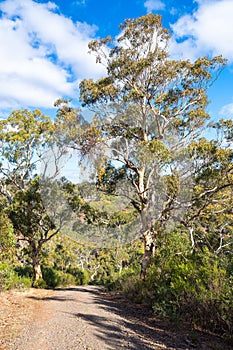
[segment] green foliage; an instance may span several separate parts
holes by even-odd
[[[71,275],[72,274],[61,272],[63,271],[59,271],[57,272],[58,278],[58,285],[56,286],[72,286],[76,285],[76,281],[75,276]]]
[[[37,273],[36,267],[39,263],[42,246],[54,236],[58,233],[58,229],[47,213],[40,193],[38,180],[34,179],[27,183],[27,189],[22,190],[18,190],[15,194],[11,204],[8,209],[14,228],[16,234],[27,243],[31,260],[34,267],[34,272],[35,278]]]
[[[12,223],[8,217],[4,212],[0,210],[0,257],[2,261],[4,261],[8,260],[9,261],[13,259],[13,254],[15,253],[16,237],[14,234],[13,226]]]
[[[25,240],[32,241],[32,240],[39,241],[41,236],[46,241],[49,231],[55,230],[55,226],[51,219],[47,214],[41,196],[39,188],[39,183],[37,180],[33,180],[27,184],[27,190],[22,191],[18,191],[15,195],[10,208],[10,216],[14,225],[14,227],[18,234],[23,235]]]
[[[8,184],[21,189],[24,187],[24,181],[27,181],[31,179],[33,172],[36,168],[36,164],[43,150],[46,146],[46,143],[50,141],[53,130],[53,126],[49,117],[44,116],[39,110],[30,111],[26,109],[22,110],[13,111],[7,119],[0,120],[0,143],[2,147],[0,152],[3,163],[0,164],[0,170],[8,180]],[[8,167],[5,165],[7,164],[11,165]]]
[[[14,270],[13,267],[8,265],[9,264],[4,264],[0,263],[0,290],[4,290],[2,291],[13,289],[21,289],[30,288],[31,286],[32,280],[28,277],[23,276],[19,276]]]
[[[40,196],[39,185],[38,171],[41,166],[41,161],[43,153],[48,146],[51,148],[54,143],[54,125],[50,118],[45,116],[38,110],[31,111],[26,109],[22,110],[13,111],[7,119],[0,120],[0,143],[1,147],[0,156],[1,160],[0,165],[0,189],[1,195],[5,197],[5,204],[14,227],[14,232],[22,240],[27,241],[31,254],[31,260],[33,264],[35,276],[39,270],[35,267],[39,265],[39,258],[41,247],[44,244],[57,232],[53,223],[46,213],[45,209]]]
[[[63,286],[81,285],[88,284],[89,282],[89,275],[87,271],[75,268],[71,269],[71,268],[66,271],[66,272],[53,268],[55,267],[47,266],[42,266],[43,278],[47,287],[51,287],[53,288]]]
[[[133,20],[125,20],[121,27],[123,31],[114,44],[110,37],[100,40],[92,41],[89,45],[90,49],[96,56],[98,62],[107,65],[107,76],[96,81],[91,79],[82,81],[80,85],[80,99],[84,106],[90,106],[96,113],[94,118],[84,132],[84,143],[79,137],[70,142],[85,155],[95,155],[94,166],[97,172],[97,186],[101,190],[128,198],[130,203],[139,213],[152,210],[148,204],[155,188],[154,177],[163,177],[167,165],[176,170],[175,159],[176,154],[175,149],[184,150],[204,124],[209,117],[205,110],[208,101],[206,91],[225,64],[225,60],[220,57],[209,59],[205,57],[197,59],[195,62],[170,60],[168,50],[170,36],[167,29],[163,28],[161,16],[150,14]],[[64,123],[64,129],[69,135],[69,131]],[[168,197],[170,193],[165,193],[164,198]],[[169,211],[173,206],[169,203]]]
[[[58,286],[59,284],[59,279],[57,273],[57,272],[54,268],[47,266],[42,266],[42,270],[43,278],[47,287],[51,287],[53,288]]]
[[[122,273],[119,273],[114,276],[115,277],[104,286],[106,286],[108,290],[116,290],[120,293],[137,303],[141,303],[143,300],[143,295],[142,291],[143,287],[143,283],[140,277],[139,278],[140,266],[139,264],[137,268],[131,268],[129,267],[123,270]]]
[[[33,278],[33,267],[31,265],[28,265],[24,266],[16,266],[14,269],[17,274],[22,277],[27,277],[31,279]]]
[[[77,285],[84,285],[89,284],[90,280],[90,273],[87,269],[75,268],[70,267],[67,271],[68,273],[74,277],[74,284]]]
[[[85,143],[78,138],[73,140],[73,145],[89,158],[94,159],[93,164],[97,174],[96,182],[98,189],[128,199],[128,205],[134,208],[141,220],[141,236],[145,244],[145,254],[142,266],[142,276],[146,276],[146,270],[149,264],[153,249],[156,245],[155,228],[158,234],[179,216],[179,212],[191,207],[193,211],[187,216],[186,227],[190,227],[190,222],[200,214],[201,202],[199,207],[192,204],[198,204],[187,184],[193,176],[198,183],[198,176],[206,181],[201,188],[201,196],[206,196],[206,203],[219,179],[218,167],[227,169],[225,179],[232,170],[231,161],[224,147],[219,147],[214,141],[198,140],[209,117],[206,108],[208,102],[207,91],[227,62],[221,56],[212,58],[202,57],[192,62],[188,60],[172,60],[168,52],[170,35],[167,29],[163,28],[161,15],[150,14],[138,18],[125,20],[121,27],[122,31],[115,42],[110,37],[92,41],[88,46],[96,57],[96,61],[105,65],[107,74],[99,80],[85,79],[80,84],[80,99],[83,105],[91,108],[96,113],[85,130]],[[232,180],[228,177],[228,187],[232,186]],[[229,121],[220,127],[231,126]],[[212,180],[207,184],[209,175]],[[86,137],[89,132],[91,137]]]
[[[214,254],[205,245],[200,248],[196,248],[193,252],[188,235],[178,230],[172,233],[161,235],[157,242],[158,246],[151,266],[148,270],[146,282],[142,284],[135,276],[128,278],[121,286],[123,292],[137,302],[146,302],[151,305],[156,315],[163,318],[168,318],[191,323],[195,327],[210,331],[225,337],[230,338],[233,330],[233,317],[232,313],[233,303],[233,279],[232,256],[224,259]]]
[[[134,278],[138,279],[139,274],[140,270],[140,262],[142,254],[141,242],[137,241],[132,244],[126,247],[118,247],[114,250],[115,249],[103,249],[99,251],[99,254],[96,260],[99,267],[93,283],[104,285],[108,290],[116,290],[120,291],[124,288],[125,282],[126,284],[129,278],[135,279]]]
[[[44,279],[40,278],[36,280],[33,282],[33,287],[38,289],[42,289],[46,288],[46,281],[45,283]]]

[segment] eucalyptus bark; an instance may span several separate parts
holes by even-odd
[[[141,264],[141,271],[140,276],[143,281],[145,281],[146,277],[147,270],[149,267],[151,263],[152,258],[155,252],[155,244],[153,234],[154,233],[150,230],[146,230],[148,231],[143,232],[142,237],[143,235],[144,245],[144,253],[143,258]]]
[[[150,208],[148,204],[144,205],[142,205],[143,209],[140,214],[141,224],[141,236],[143,240],[144,246],[144,252],[143,257],[141,263],[141,271],[140,276],[143,281],[145,281],[146,277],[147,270],[149,267],[151,263],[152,258],[155,252],[155,235],[154,228],[153,219],[150,214]],[[143,195],[142,201],[143,199],[144,203],[148,200],[145,194],[145,191],[143,191]]]
[[[41,266],[39,260],[39,250],[34,241],[30,243],[32,256],[33,272],[33,280],[36,281],[40,279],[43,279],[42,271],[41,270]]]

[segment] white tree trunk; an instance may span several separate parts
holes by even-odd
[[[143,233],[144,245],[144,255],[141,264],[141,279],[144,281],[146,277],[146,273],[148,268],[150,265],[152,256],[154,255],[155,249],[155,245],[153,236],[153,232],[150,230],[148,230]]]
[[[155,249],[155,240],[153,226],[153,221],[151,217],[150,216],[149,210],[149,206],[148,206],[144,208],[144,209],[141,213],[141,234],[143,239],[144,245],[144,255],[141,264],[141,279],[145,281],[147,269],[150,265],[152,256],[154,255]]]
[[[43,278],[41,268],[39,261],[39,252],[35,243],[36,242],[33,242],[29,245],[31,245],[32,259],[33,268],[34,276],[34,281],[36,281]]]

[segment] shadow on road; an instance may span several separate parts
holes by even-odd
[[[160,322],[154,318],[150,309],[142,305],[135,305],[124,299],[104,292],[102,288],[88,286],[77,288],[80,292],[91,294],[93,301],[97,306],[99,310],[99,316],[93,313],[79,312],[75,314],[78,318],[84,320],[95,329],[95,335],[108,345],[108,349],[132,349],[141,350],[145,349],[149,350],[156,349],[176,349],[184,350],[198,348],[199,343],[198,334],[192,334],[192,340],[187,332],[176,332],[174,326]],[[118,317],[111,317],[112,314]]]
[[[95,286],[82,286],[70,288],[57,288],[52,295],[41,298],[31,296],[28,298],[49,302],[55,301],[57,315],[62,314],[78,320],[75,334],[78,336],[78,328],[83,329],[88,342],[100,342],[94,345],[93,349],[112,350],[134,349],[137,350],[154,350],[158,349],[182,350],[201,349],[206,350],[210,349],[217,350],[229,350],[232,348],[227,345],[223,344],[221,339],[216,336],[193,330],[187,328],[183,325],[179,326],[168,322],[162,322],[154,317],[151,310],[144,305],[134,304],[118,295],[104,292],[104,288]],[[106,344],[103,348],[98,344]],[[88,339],[91,333],[93,339]],[[68,320],[65,316],[63,320]]]

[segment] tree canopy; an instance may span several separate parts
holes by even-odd
[[[126,20],[120,27],[121,33],[115,42],[109,37],[99,40],[94,40],[89,45],[90,51],[96,55],[96,61],[106,67],[106,76],[96,81],[90,79],[80,82],[80,100],[94,112],[93,120],[78,137],[73,139],[73,145],[84,155],[91,155],[97,172],[98,187],[110,193],[127,197],[129,202],[134,206],[141,218],[141,234],[145,243],[145,258],[142,264],[142,275],[144,276],[155,246],[156,231],[163,229],[174,213],[178,217],[181,210],[189,206],[192,201],[192,194],[189,190],[195,171],[192,165],[194,159],[189,151],[193,142],[199,143],[198,138],[209,117],[206,108],[208,103],[207,90],[218,76],[226,63],[222,57],[209,58],[203,57],[192,62],[188,60],[173,60],[169,54],[169,33],[162,25],[161,16],[150,14],[133,20]]]
[[[30,247],[35,279],[42,278],[39,260],[39,255],[43,244],[53,237],[58,231],[53,222],[46,212],[46,209],[42,200],[39,185],[39,179],[42,156],[44,151],[52,141],[53,125],[50,118],[43,115],[41,111],[37,110],[32,111],[26,110],[13,111],[9,117],[0,121],[1,162],[0,167],[1,176],[0,181],[0,192],[5,201],[5,205],[14,227],[15,233],[20,241],[24,241],[28,243]]]

